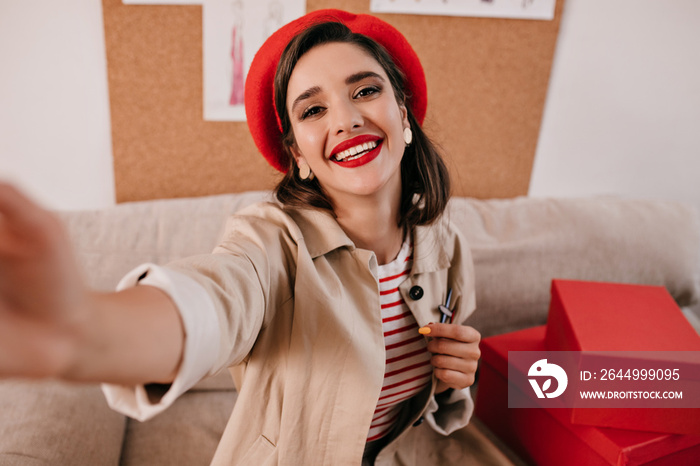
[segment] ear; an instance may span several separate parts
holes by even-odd
[[[406,107],[405,104],[401,104],[400,103],[399,108],[401,114],[402,122],[402,126],[404,129],[410,127],[410,123],[408,119],[408,112]]]
[[[289,150],[297,165],[298,166],[302,163],[306,163],[306,161],[304,157],[301,153],[296,144],[296,142],[289,147]]]

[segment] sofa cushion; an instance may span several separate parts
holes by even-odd
[[[127,203],[100,210],[57,212],[65,224],[74,245],[75,252],[87,273],[85,277],[89,285],[100,290],[114,290],[120,279],[131,269],[144,262],[163,264],[183,257],[212,251],[223,230],[226,218],[232,213],[258,201],[269,198],[269,192],[249,192],[245,193],[191,198],[146,201]]]
[[[206,465],[210,463],[227,423],[237,396],[236,391],[226,390],[191,391],[183,395],[166,411],[145,422],[128,420],[120,466],[135,466],[160,464],[199,465]]]
[[[0,463],[4,466],[92,465],[119,465],[126,421],[124,416],[113,411],[108,407],[99,387],[92,385],[75,385],[51,381],[42,382],[6,380],[0,383]]]
[[[475,268],[477,309],[468,322],[485,336],[512,331],[545,323],[547,318],[551,281],[555,278],[655,285],[666,287],[680,306],[690,306],[698,301],[700,282],[700,222],[695,208],[674,202],[609,198],[563,199],[523,198],[502,200],[452,199],[450,217],[464,232],[471,245]]]

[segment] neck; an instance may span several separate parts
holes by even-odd
[[[338,223],[358,248],[370,250],[374,252],[380,265],[391,262],[399,253],[404,237],[404,232],[397,224],[399,209],[399,195],[395,199],[380,201],[375,198],[361,198],[352,203],[352,208],[348,209],[341,206],[334,208]]]

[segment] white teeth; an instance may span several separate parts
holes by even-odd
[[[373,149],[377,146],[377,141],[370,141],[353,147],[343,151],[337,154],[335,154],[334,159],[338,161],[353,160],[362,156],[367,151]]]

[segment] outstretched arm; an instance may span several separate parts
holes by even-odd
[[[117,293],[100,293],[89,290],[84,283],[64,227],[55,215],[39,206],[11,185],[0,182],[0,377],[48,377],[79,381],[108,382],[122,384],[147,383],[166,383],[172,381],[179,365],[184,343],[183,326],[175,306],[166,294],[154,287],[139,286]]]

